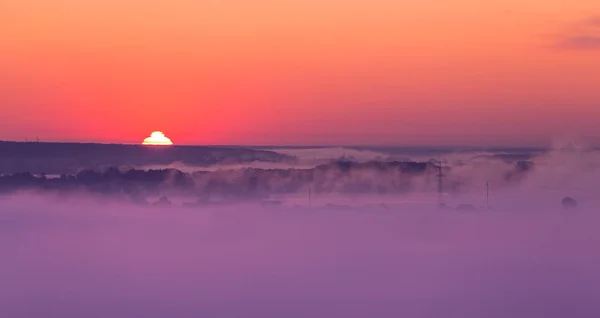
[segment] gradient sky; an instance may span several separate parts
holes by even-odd
[[[600,41],[600,0],[525,0],[433,0],[411,1],[385,0],[71,0],[0,0],[0,140],[28,139],[140,143],[151,131],[162,130],[177,144],[393,144],[534,145],[569,134],[600,139]]]

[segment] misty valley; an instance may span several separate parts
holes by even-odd
[[[67,157],[42,144],[12,145],[11,152],[3,152],[0,180],[0,316],[11,318],[50,317],[225,317],[452,317],[595,318],[600,312],[600,256],[599,207],[596,182],[600,168],[600,152],[595,149],[561,148],[544,150],[378,149],[348,148],[281,149],[195,148],[144,149],[137,146],[118,146],[124,156],[106,155],[90,145],[65,146]],[[27,155],[12,151],[19,146]]]

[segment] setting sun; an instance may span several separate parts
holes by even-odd
[[[161,132],[159,131],[154,131],[150,136],[150,137],[145,138],[142,144],[145,145],[173,145],[172,141]]]

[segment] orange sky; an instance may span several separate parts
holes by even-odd
[[[565,1],[561,0],[425,0],[421,1],[367,0],[86,0],[0,0],[0,141],[29,139],[116,142],[141,142],[151,131],[162,130],[178,144],[408,144],[506,144],[523,145],[543,143],[566,134],[600,138],[600,79],[600,2],[596,0]]]

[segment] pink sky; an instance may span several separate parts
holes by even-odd
[[[178,144],[392,144],[396,145],[437,144],[519,145],[542,144],[565,134],[600,138],[600,3],[596,0],[509,0],[505,1],[445,0],[402,1],[392,0],[219,0],[144,0],[128,1],[106,0],[23,0],[0,2],[0,140],[34,139],[140,143],[151,131],[161,130]]]

